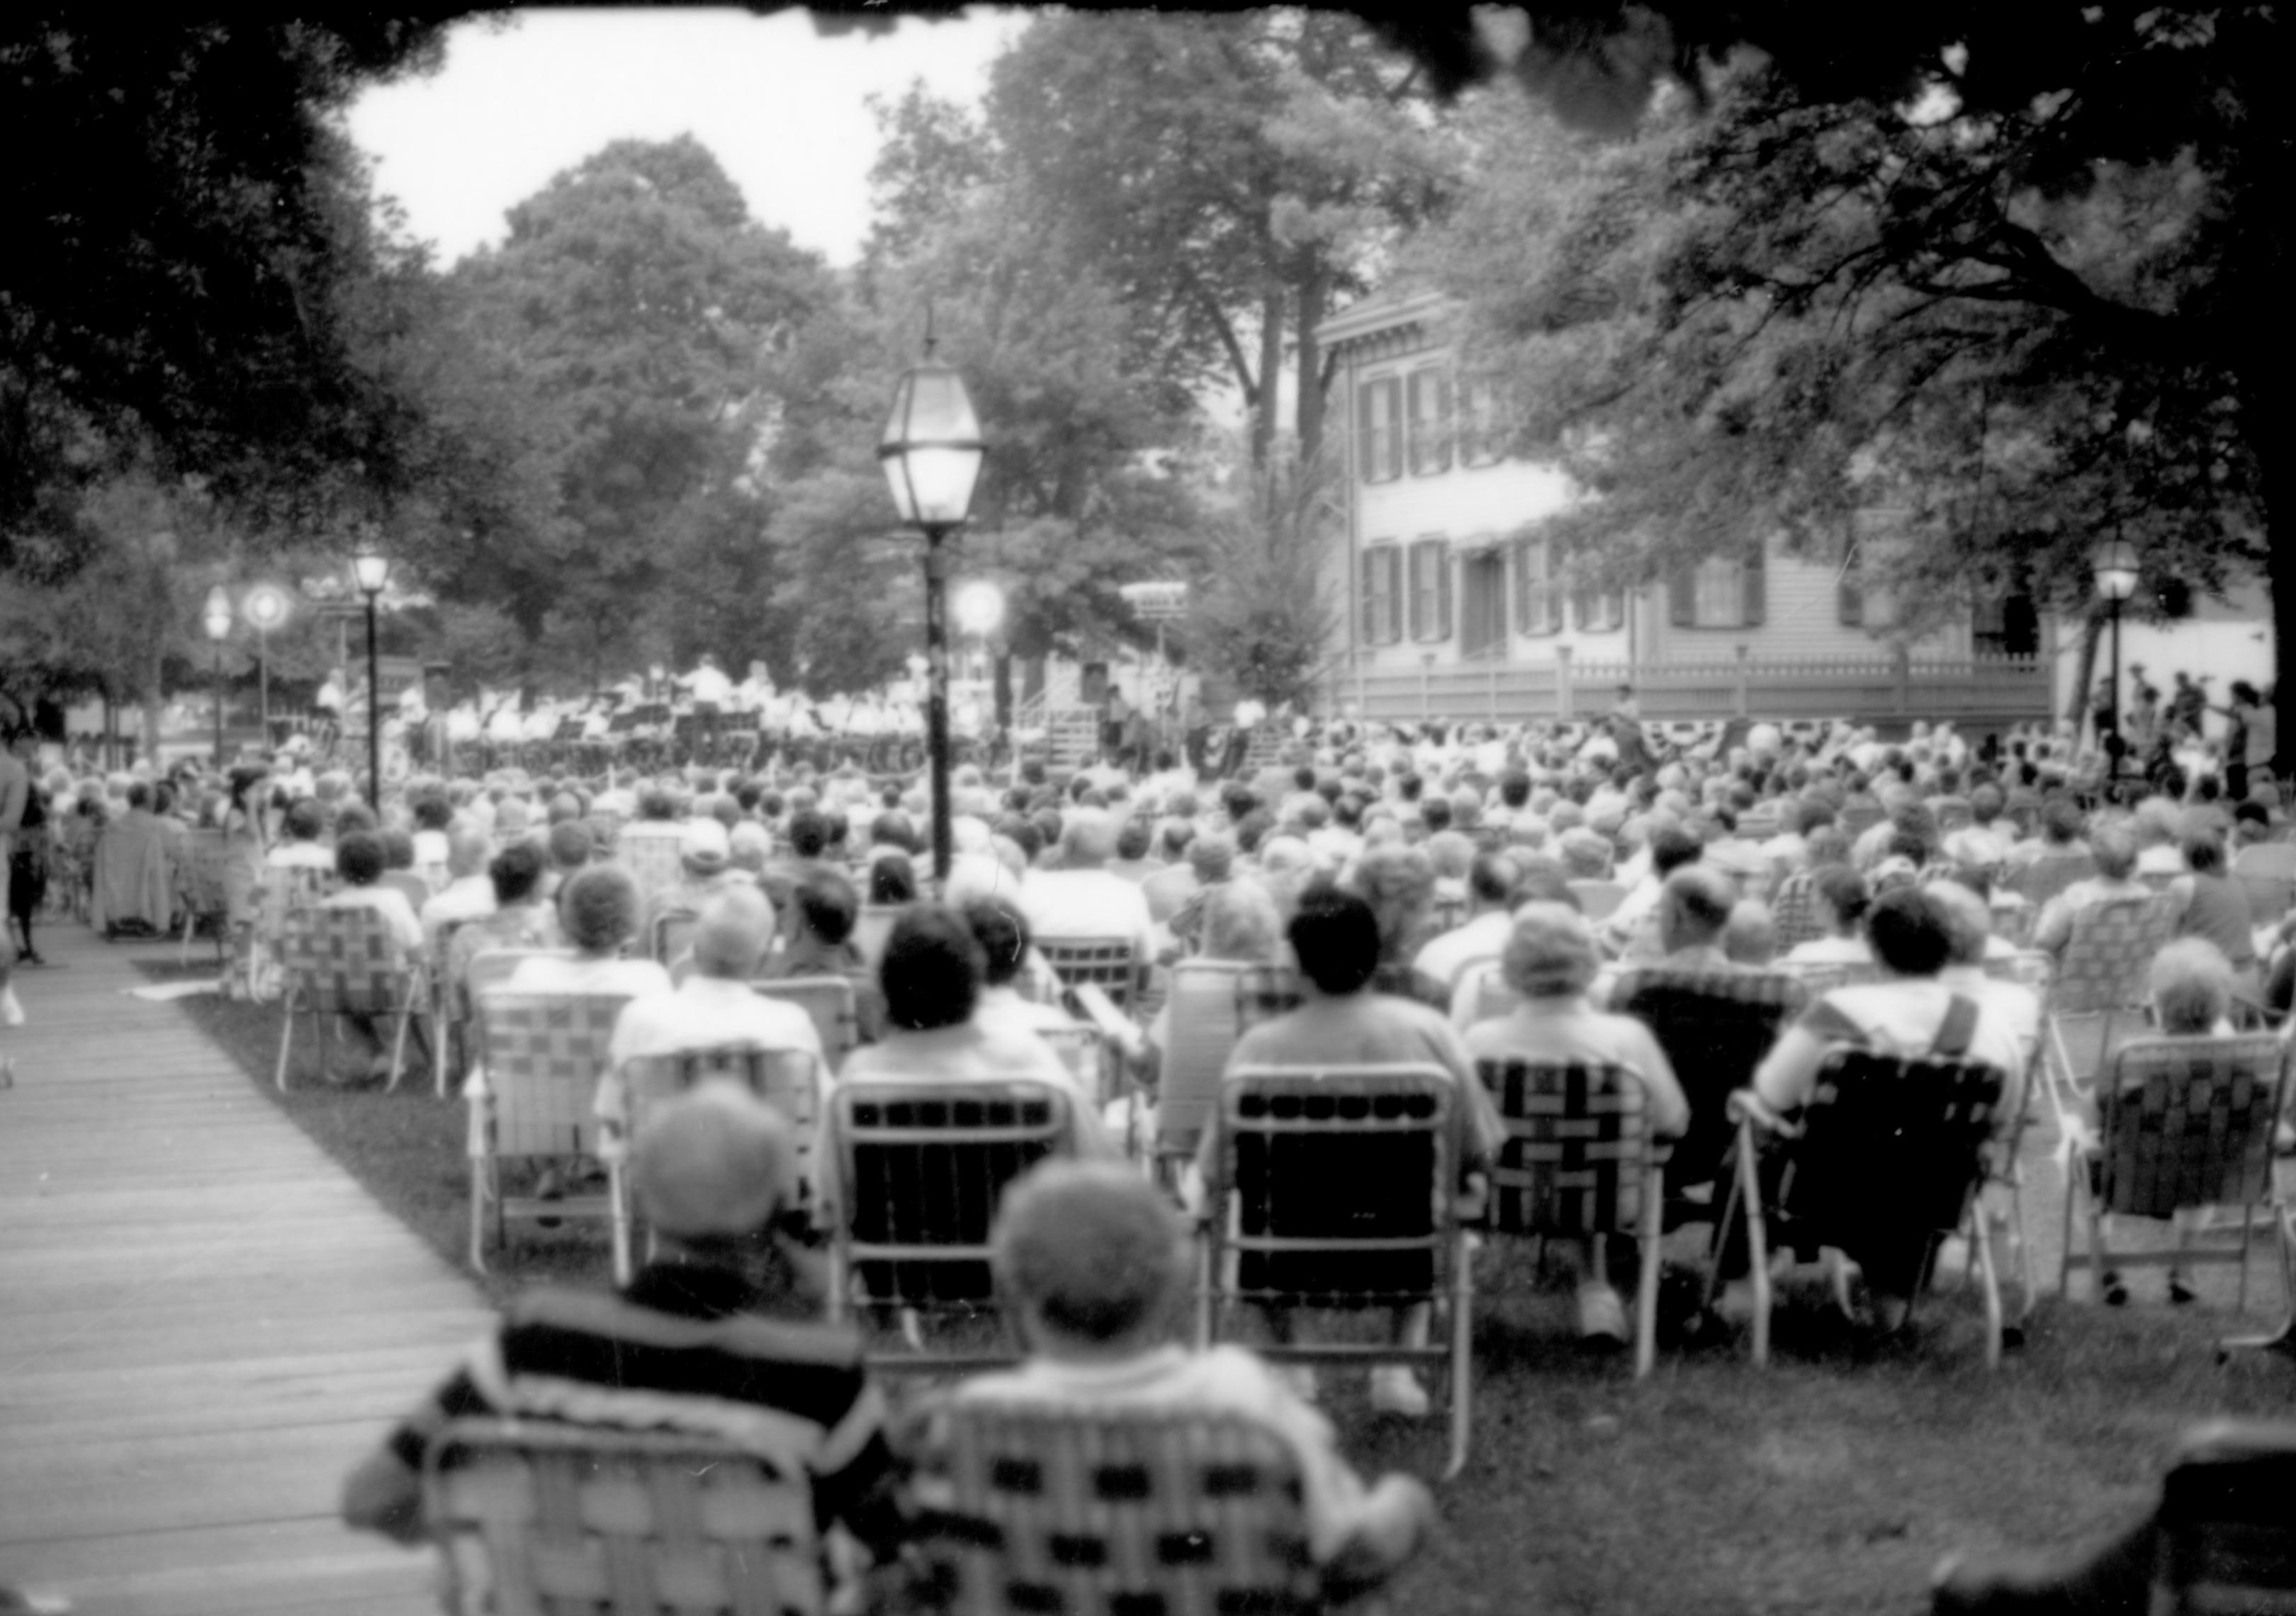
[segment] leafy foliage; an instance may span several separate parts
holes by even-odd
[[[1324,666],[1341,619],[1337,587],[1328,570],[1328,533],[1340,510],[1340,458],[1328,452],[1312,463],[1288,470],[1242,470],[1234,477],[1234,501],[1212,516],[1202,566],[1191,594],[1183,639],[1190,662],[1205,675],[1273,707],[1289,700],[1306,703]]]

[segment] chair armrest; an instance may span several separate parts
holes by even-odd
[[[1727,1103],[1727,1115],[1734,1121],[1751,1124],[1763,1131],[1784,1137],[1799,1137],[1803,1131],[1801,1125],[1770,1108],[1756,1091],[1750,1088],[1734,1091]]]

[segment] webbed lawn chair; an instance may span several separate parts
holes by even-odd
[[[1060,1616],[1204,1616],[1242,1612],[1304,1616],[1324,1608],[1324,1579],[1312,1557],[1297,1456],[1272,1431],[1246,1417],[1161,1410],[1086,1410],[982,1401],[952,1402],[934,1411],[917,1456],[917,1552],[923,1575],[913,1609],[936,1616],[1004,1616],[1018,1611]]]
[[[1286,966],[1253,965],[1238,973],[1235,987],[1235,1006],[1239,1029],[1244,1030],[1296,1010],[1303,1001],[1304,992],[1296,972]]]
[[[733,1080],[773,1107],[790,1123],[796,1147],[798,1177],[802,1189],[808,1192],[813,1182],[821,1073],[812,1053],[742,1043],[625,1061],[619,1073],[620,1141],[635,1138],[651,1109],[704,1082]],[[623,1149],[605,1151],[613,1222],[613,1258],[617,1284],[627,1284],[635,1272],[634,1235],[637,1221]]]
[[[2150,896],[2120,899],[2083,908],[2074,915],[2068,940],[2057,958],[2045,1004],[2046,1067],[2060,1126],[2088,1094],[2092,1079],[2113,1045],[2114,1031],[2143,1025],[2149,997],[2149,971],[2154,957],[2173,935],[2177,915],[2169,898]]]
[[[1250,1067],[1227,1074],[1215,1116],[1217,1181],[1207,1206],[1199,1306],[1199,1344],[1233,1338],[1242,1307],[1355,1310],[1432,1305],[1448,1315],[1448,1341],[1431,1345],[1348,1342],[1254,1345],[1263,1356],[1282,1361],[1439,1366],[1448,1373],[1450,1408],[1449,1476],[1464,1468],[1472,1422],[1472,1271],[1458,1201],[1457,1094],[1448,1075],[1432,1065],[1368,1065],[1310,1068]]]
[[[1758,1366],[1767,1363],[1771,1300],[1769,1254],[1791,1245],[1808,1255],[1824,1247],[1854,1252],[1882,1243],[1925,1244],[1924,1273],[1941,1239],[1964,1228],[1990,1170],[1990,1151],[2004,1125],[1999,1112],[2005,1077],[1995,1067],[1957,1059],[1903,1059],[1844,1046],[1829,1053],[1800,1121],[1775,1117],[1746,1090],[1732,1104],[1740,1120],[1737,1168],[1724,1218],[1746,1218],[1754,1303],[1752,1359]],[[1997,1366],[2003,1345],[2003,1313],[1990,1239],[1972,1241],[1986,1313],[1988,1367]],[[1764,1158],[1764,1136],[1776,1154]]]
[[[2227,1037],[2142,1038],[2117,1048],[2097,1093],[2098,1130],[2087,1151],[2087,1171],[2077,1160],[2066,1199],[2060,1289],[2066,1290],[2072,1267],[2087,1267],[2103,1294],[2104,1273],[2124,1267],[2238,1263],[2240,1307],[2246,1306],[2248,1251],[2255,1212],[2272,1210],[2274,1132],[2282,1101],[2286,1046],[2277,1035],[2243,1034]],[[2238,1209],[2241,1240],[2236,1249],[2193,1244],[2181,1234],[2174,1251],[2135,1252],[2108,1249],[2103,1218],[2109,1215],[2169,1221],[2177,1212],[2215,1207]],[[2087,1251],[2074,1251],[2075,1202],[2086,1207]],[[2288,1253],[2283,1247],[2284,1282]]]
[[[823,1052],[828,1077],[835,1075],[844,1056],[860,1043],[856,991],[851,981],[838,974],[751,981],[753,993],[795,1005],[806,1011],[814,1021]]]
[[[902,1313],[914,1351],[872,1350],[869,1361],[879,1369],[942,1371],[1012,1362],[1011,1350],[927,1349],[923,1325],[931,1316],[980,1314],[994,1296],[988,1263],[990,1228],[1004,1186],[1039,1161],[1068,1152],[1073,1128],[1067,1095],[1039,1081],[870,1080],[835,1087],[819,1153],[834,1158],[822,1187],[832,1253],[831,1316],[842,1318],[860,1308]]]
[[[820,1616],[828,1604],[811,1477],[794,1461],[785,1465],[747,1448],[699,1435],[628,1431],[540,1421],[463,1420],[449,1424],[425,1449],[423,1517],[443,1563],[443,1606],[455,1616],[556,1616],[577,1610],[603,1616]]]
[[[565,1173],[598,1153],[596,1094],[616,1021],[631,997],[624,994],[549,994],[489,988],[475,997],[484,1063],[483,1080],[465,1086],[471,1110],[472,1259],[474,1269],[485,1271],[490,1208],[494,1244],[504,1243],[510,1220],[587,1218],[611,1224],[614,1213],[611,1195],[512,1197],[504,1187],[503,1164],[512,1160]]]
[[[2024,900],[2036,914],[2050,900],[2078,882],[2093,878],[2097,873],[2094,858],[2087,851],[2047,853],[2010,871],[2001,884]]]
[[[1493,1097],[1508,1136],[1491,1170],[1487,1214],[1489,1231],[1503,1235],[1584,1238],[1600,1253],[1608,1237],[1623,1236],[1638,1243],[1639,1263],[1636,1296],[1635,1374],[1645,1377],[1653,1366],[1662,1227],[1664,1145],[1647,1133],[1643,1084],[1617,1064],[1485,1060],[1478,1062],[1478,1078]]]
[[[427,1005],[428,987],[422,962],[406,956],[387,919],[371,908],[313,906],[294,910],[287,918],[282,947],[283,1033],[275,1078],[278,1089],[285,1091],[297,1017],[308,1014],[316,1024],[322,1074],[325,1072],[328,1034],[335,1017],[345,1015],[396,1020],[387,1087],[394,1090],[401,1079],[406,1035]]]
[[[643,822],[623,827],[613,841],[612,861],[626,869],[639,890],[642,911],[649,907],[659,894],[677,885],[684,875],[681,857],[684,835],[683,826],[668,823]]]
[[[254,975],[248,987],[252,998],[266,1001],[277,998],[281,990],[282,957],[290,918],[317,905],[339,888],[339,878],[331,867],[299,865],[265,865],[256,890],[256,937],[251,963]]]
[[[1814,872],[1804,868],[1794,872],[1780,883],[1775,894],[1772,908],[1775,946],[1781,954],[1823,934],[1816,911]]]
[[[1649,966],[1620,973],[1611,995],[1612,1009],[1644,1021],[1665,1053],[1689,1103],[1691,1117],[1685,1134],[1672,1144],[1666,1173],[1671,1197],[1666,1210],[1669,1226],[1712,1221],[1726,1194],[1725,1161],[1738,1130],[1728,1112],[1732,1093],[1751,1084],[1755,1070],[1808,1000],[1805,986],[1791,974],[1771,972],[1702,972]],[[1701,1202],[1685,1192],[1710,1185],[1710,1198]]]
[[[1086,983],[1098,987],[1118,1008],[1128,1011],[1133,1007],[1139,986],[1139,965],[1132,939],[1117,937],[1056,937],[1037,939],[1036,949],[1069,992]]]
[[[1162,1054],[1154,1150],[1159,1167],[1170,1178],[1178,1167],[1193,1159],[1217,1100],[1221,1077],[1242,1028],[1237,997],[1239,980],[1253,966],[1241,962],[1186,959],[1174,966],[1166,1015],[1169,1041]]]

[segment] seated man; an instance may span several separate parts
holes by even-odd
[[[820,1523],[842,1525],[882,1560],[890,1559],[901,1533],[880,1396],[867,1380],[857,1337],[818,1321],[819,1286],[804,1257],[768,1233],[794,1185],[795,1149],[785,1123],[771,1109],[735,1088],[716,1087],[680,1097],[654,1112],[631,1148],[636,1200],[662,1248],[622,1292],[606,1297],[545,1290],[519,1299],[467,1361],[347,1478],[340,1508],[346,1523],[410,1544],[422,1541],[421,1477],[424,1451],[452,1419],[492,1416],[574,1423],[618,1431],[674,1431],[734,1440],[810,1479]]]
[[[1113,1163],[1049,1161],[1008,1189],[992,1237],[998,1289],[1030,1356],[1020,1368],[970,1380],[955,1392],[958,1402],[1054,1406],[1094,1410],[1150,1409],[1228,1415],[1267,1427],[1297,1458],[1309,1545],[1334,1598],[1368,1589],[1404,1563],[1421,1545],[1435,1519],[1431,1497],[1416,1479],[1391,1472],[1367,1487],[1339,1454],[1331,1424],[1249,1350],[1228,1344],[1193,1353],[1171,1340],[1170,1318],[1190,1271],[1186,1233],[1157,1191],[1136,1174]]]
[[[1676,868],[1663,882],[1655,915],[1657,956],[1633,962],[1633,966],[1694,972],[1731,973],[1747,969],[1731,959],[1722,944],[1738,896],[1732,882],[1721,873],[1695,863]],[[1599,978],[1591,996],[1597,1005],[1608,1006],[1625,969],[1612,969]]]
[[[175,892],[171,836],[152,808],[152,786],[139,779],[127,788],[126,811],[103,829],[96,846],[89,923],[105,934],[124,926],[161,935],[171,929]]]
[[[494,886],[488,871],[493,846],[486,832],[472,821],[453,828],[447,834],[447,884],[421,906],[420,913],[425,953],[437,958],[440,931],[450,923],[472,919],[492,912],[495,906]]]
[[[812,1018],[800,1005],[758,995],[750,986],[775,932],[773,908],[762,894],[751,889],[728,890],[711,899],[698,919],[693,940],[694,971],[680,986],[641,995],[624,1007],[614,1027],[606,1072],[600,1081],[594,1108],[602,1120],[600,1155],[610,1160],[621,1150],[627,1120],[627,1065],[633,1061],[722,1047],[744,1046],[804,1055],[813,1061],[817,1080],[827,1077],[819,1036]]]
[[[2060,956],[2071,940],[2079,917],[2087,912],[2111,903],[2162,897],[2136,876],[2138,852],[2134,835],[2124,824],[2108,824],[2092,833],[2087,850],[2095,866],[2095,875],[2073,882],[2045,905],[2036,923],[2031,939],[2032,947]]]

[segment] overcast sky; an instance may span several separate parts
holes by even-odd
[[[765,17],[717,11],[523,12],[506,30],[465,22],[450,31],[446,64],[438,74],[368,91],[351,110],[354,139],[377,160],[376,186],[405,205],[414,234],[436,242],[444,264],[504,236],[505,210],[616,137],[666,139],[689,132],[710,149],[746,195],[752,214],[841,266],[856,258],[868,220],[867,174],[878,145],[865,95],[897,96],[916,78],[939,95],[978,101],[989,62],[1026,21],[1020,12],[977,8],[963,21],[935,25],[907,20],[887,36],[819,36],[801,11]]]

